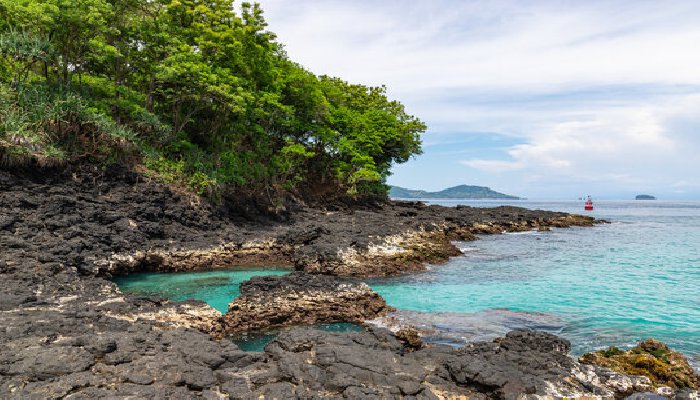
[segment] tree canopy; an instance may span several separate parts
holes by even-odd
[[[386,97],[386,87],[369,87],[332,77],[317,76],[290,60],[274,34],[268,30],[260,5],[243,2],[239,5],[227,0],[0,0],[0,156],[5,163],[36,161],[46,164],[85,162],[122,162],[135,160],[166,179],[183,183],[199,193],[214,192],[223,188],[269,189],[301,192],[321,189],[351,194],[386,191],[385,180],[392,164],[404,162],[421,151],[420,135],[427,127],[418,119],[406,113],[403,105]]]

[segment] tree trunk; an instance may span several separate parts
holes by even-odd
[[[145,107],[147,111],[152,113],[154,109],[154,104],[153,93],[155,89],[155,80],[154,76],[151,76],[151,77],[147,94]]]

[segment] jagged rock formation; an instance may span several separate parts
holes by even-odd
[[[599,367],[581,365],[568,356],[568,342],[548,334],[516,330],[497,342],[482,342],[458,351],[448,346],[438,346],[410,351],[386,330],[379,329],[358,333],[332,333],[300,328],[283,333],[265,348],[265,355],[274,362],[275,377],[268,375],[266,384],[261,386],[247,386],[251,398],[263,395],[270,398],[292,398],[320,396],[326,398],[382,398],[387,399],[410,398],[426,399],[467,397],[472,398],[518,398],[522,395],[545,397],[571,397],[610,398],[637,390],[648,388],[648,379],[627,377]]]
[[[215,341],[210,334],[217,334],[219,313],[202,302],[174,302],[156,299],[135,299],[121,294],[113,283],[102,279],[84,279],[75,269],[51,273],[42,271],[34,266],[10,267],[4,266],[0,296],[0,310],[3,328],[0,332],[0,399],[50,398],[95,398],[100,396],[150,398],[157,397],[188,398],[215,383],[214,369],[252,357],[225,341]]]
[[[308,272],[347,276],[388,276],[424,270],[426,263],[441,263],[460,253],[452,241],[468,241],[477,240],[477,234],[496,234],[578,226],[592,226],[603,221],[584,216],[526,210],[514,207],[498,207],[491,209],[484,209],[461,206],[450,208],[435,206],[426,206],[420,203],[396,203],[386,206],[381,212],[354,212],[350,215],[333,215],[334,222],[330,229],[322,228],[328,235],[319,235],[308,245],[295,249],[293,256],[297,268]],[[345,240],[349,236],[355,240]]]
[[[499,343],[484,343],[455,353],[451,347],[419,348],[411,335],[404,337],[407,348],[386,330],[355,333],[325,333],[301,328],[284,333],[262,353],[245,353],[226,340],[214,340],[223,335],[220,314],[202,302],[174,302],[161,299],[142,299],[123,294],[105,276],[130,271],[148,271],[210,269],[236,262],[293,262],[298,269],[347,275],[393,274],[406,271],[398,267],[397,256],[413,268],[450,256],[449,240],[470,240],[474,234],[594,223],[590,218],[510,207],[488,209],[431,207],[418,203],[396,203],[354,208],[300,209],[280,220],[261,218],[250,221],[211,207],[130,172],[106,170],[69,174],[47,171],[14,172],[0,171],[0,336],[0,398],[88,398],[111,397],[158,398],[286,398],[292,395],[311,398],[372,397],[397,398],[428,398],[468,395],[487,397],[509,396],[522,388],[540,395],[617,394],[644,383],[599,367],[581,365],[565,356],[567,348],[549,336],[517,334]],[[385,306],[379,297],[357,284],[338,283],[335,278],[313,277],[276,295],[282,299],[291,293],[298,304],[308,301],[308,288],[320,288],[319,297],[361,319],[380,313]],[[268,302],[266,280],[254,280],[242,293]],[[510,367],[513,373],[496,381],[471,373],[479,367],[493,375]],[[285,319],[304,321],[302,306],[288,308]],[[331,288],[350,296],[341,304],[326,295]],[[540,360],[557,363],[552,369]],[[320,316],[329,309],[314,309]],[[320,304],[319,298],[307,304]]]
[[[283,326],[335,322],[351,322],[360,323],[380,316],[392,310],[381,297],[364,283],[342,281],[335,277],[324,275],[313,275],[300,272],[296,272],[283,276],[254,277],[240,285],[240,295],[230,303],[228,312],[222,318],[224,330],[228,333]]]
[[[570,349],[569,342],[550,334],[520,330],[516,330],[493,342],[481,342],[466,346],[448,360],[447,368],[456,383],[480,388],[499,398],[517,398],[521,395],[530,395],[560,397],[582,397],[586,396],[611,397],[629,394],[650,388],[650,381],[644,377],[632,377],[619,374],[603,369],[580,364],[568,356]]]
[[[145,271],[158,272],[168,272],[199,271],[256,265],[267,266],[284,266],[290,264],[290,246],[279,244],[272,240],[265,241],[233,242],[202,249],[185,249],[137,251],[131,254],[112,254],[107,259],[94,259],[92,272],[97,275],[105,275],[126,274],[130,272],[141,272]]]
[[[365,208],[327,210],[303,209],[286,216],[287,221],[275,222],[262,217],[246,222],[179,193],[132,172],[118,169],[70,174],[58,172],[11,173],[0,170],[0,203],[7,212],[0,219],[0,246],[13,250],[13,263],[33,262],[51,270],[74,266],[84,275],[108,275],[140,271],[181,271],[202,270],[240,265],[289,265],[308,272],[355,276],[382,276],[422,270],[425,263],[438,263],[460,253],[451,240],[476,240],[476,235],[537,229],[543,227],[589,226],[598,221],[588,217],[510,207],[484,208],[427,206],[417,202],[395,202]]]

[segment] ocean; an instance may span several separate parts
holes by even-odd
[[[374,280],[369,284],[392,305],[403,310],[452,313],[440,319],[438,326],[451,334],[450,320],[457,322],[475,312],[498,318],[496,322],[549,330],[570,340],[574,355],[611,345],[629,347],[646,338],[654,337],[689,356],[697,366],[700,361],[700,202],[628,201],[598,201],[590,215],[612,222],[589,228],[556,229],[550,232],[533,232],[486,236],[477,241],[458,243],[464,254],[426,272],[405,277]],[[557,202],[435,201],[443,205],[465,204],[481,208],[507,204],[531,208],[584,214],[582,202]],[[518,315],[508,311],[526,312]]]
[[[457,345],[471,340],[488,339],[518,327],[546,330],[570,339],[574,355],[612,345],[627,349],[645,338],[654,337],[688,356],[695,367],[700,366],[700,202],[634,201],[596,201],[594,212],[584,212],[581,201],[473,201],[441,200],[434,203],[450,206],[462,204],[478,207],[514,205],[528,208],[589,214],[612,222],[593,227],[557,229],[547,232],[532,232],[482,236],[479,241],[457,243],[464,253],[444,264],[432,266],[425,272],[399,277],[375,279],[366,282],[399,311],[400,318],[432,330],[429,340]],[[227,304],[238,291],[238,283],[254,274],[281,274],[285,271],[269,270],[221,271],[186,274],[138,274],[116,279],[124,291],[135,291],[142,294],[167,296],[175,299],[200,298],[225,313]]]

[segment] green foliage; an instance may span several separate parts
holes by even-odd
[[[135,140],[133,132],[123,126],[116,123],[109,116],[99,112],[88,104],[84,99],[73,93],[54,92],[48,87],[36,85],[18,90],[3,83],[0,87],[0,150],[6,163],[26,163],[32,158],[44,164],[59,164],[65,162],[85,160],[91,161],[108,159],[117,160],[130,152],[131,145]]]
[[[47,162],[120,161],[138,152],[144,165],[168,181],[181,184],[198,193],[213,194],[226,187],[250,190],[312,192],[325,185],[324,192],[348,193],[352,195],[386,193],[385,180],[392,164],[404,162],[420,151],[420,135],[426,128],[420,120],[407,114],[400,103],[387,99],[385,88],[351,84],[337,78],[318,77],[289,60],[274,34],[269,31],[260,6],[244,2],[236,9],[231,0],[0,0],[0,147],[5,160],[33,158]]]
[[[624,354],[624,351],[623,351],[618,348],[614,346],[610,346],[605,350],[601,351],[601,353],[604,357],[608,358],[614,356],[622,354]]]

